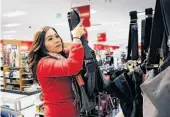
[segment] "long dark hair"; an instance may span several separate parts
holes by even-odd
[[[34,41],[31,47],[30,53],[28,55],[28,64],[29,68],[31,71],[36,82],[38,82],[37,75],[36,76],[36,71],[37,65],[40,59],[47,56],[51,56],[47,54],[49,53],[48,52],[45,46],[45,36],[48,30],[51,29],[53,29],[57,34],[57,32],[54,28],[47,26],[46,26],[42,28],[35,33],[34,37]],[[64,45],[62,39],[60,38],[62,42],[62,46],[64,50]],[[62,50],[61,54],[66,57],[63,51]]]

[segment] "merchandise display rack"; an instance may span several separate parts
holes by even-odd
[[[5,92],[0,92],[2,93],[2,97],[0,106],[2,114],[6,117],[5,115],[9,115],[9,117],[25,117],[25,114],[28,109],[32,109],[32,108],[34,105],[34,100],[37,94],[28,96],[29,95],[17,94]],[[33,113],[31,115],[33,115],[34,111]],[[31,117],[33,116],[29,116]]]
[[[1,91],[13,93],[20,94],[24,94],[29,95],[34,94],[41,91],[37,90],[32,90],[31,87],[34,83],[33,77],[32,77],[30,72],[29,74],[28,66],[26,61],[27,61],[28,52],[22,52],[21,49],[21,41],[17,40],[2,40],[1,43],[1,48],[2,56],[1,63],[3,63],[2,68],[0,68],[4,71],[2,71],[2,75],[3,79]]]
[[[4,89],[4,85],[3,72],[3,62],[2,49],[2,43],[0,43],[0,89]]]
[[[21,110],[22,112],[21,105],[21,101],[19,99],[15,99],[5,98],[6,99],[2,98],[1,102],[2,100],[2,103],[6,103],[14,105],[14,108],[11,108],[7,105],[1,105],[0,109],[1,107],[1,112],[4,112],[2,113],[9,115],[7,116],[16,117],[24,117],[24,115],[22,115]]]

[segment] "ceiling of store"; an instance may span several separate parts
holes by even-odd
[[[74,6],[78,6],[83,5],[90,4],[92,9],[96,11],[96,13],[91,14],[91,21],[92,25],[101,24],[97,26],[93,26],[88,29],[89,40],[91,44],[96,42],[97,37],[97,33],[102,32],[107,32],[107,41],[106,43],[118,45],[127,44],[128,37],[129,19],[129,11],[136,10],[140,12],[145,10],[145,8],[150,8],[150,7],[154,8],[156,0],[89,0],[34,0],[1,0],[2,9],[2,16],[1,29],[2,39],[7,39],[28,40],[32,40],[33,35],[36,30],[42,26],[49,25],[54,27],[59,33],[65,42],[70,42],[70,34],[67,19],[67,12],[71,10],[69,9]],[[3,16],[4,14],[13,11],[20,11],[28,13],[22,16],[14,17],[7,17]],[[13,23],[21,24],[15,27],[4,27],[4,25]],[[140,34],[140,25],[141,19],[145,18],[144,14],[139,14],[139,36]],[[57,19],[56,14],[61,12],[61,17]]]

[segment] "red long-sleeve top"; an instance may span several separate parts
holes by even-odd
[[[76,75],[82,68],[84,54],[84,50],[82,44],[80,43],[73,43],[70,49],[69,56],[67,59],[63,60],[58,60],[53,58],[49,58],[47,57],[40,60],[37,66],[37,74],[38,80],[40,84],[42,92],[42,95],[44,103],[44,113],[45,117],[76,117],[79,112],[78,112],[73,104],[73,97],[72,84],[71,80],[69,76]]]

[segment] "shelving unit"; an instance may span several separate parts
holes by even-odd
[[[21,65],[20,55],[17,53],[20,53],[20,50],[21,42],[16,40],[2,40],[2,52],[3,62],[2,60],[3,64],[3,74],[4,84],[4,88],[5,90],[8,89],[9,86],[11,90],[13,87],[17,87],[19,90],[23,90],[21,88],[22,85],[21,80],[21,69],[19,69]],[[17,77],[14,77],[16,76],[10,78],[9,73],[10,72],[15,72],[16,71],[17,73],[16,72]],[[13,71],[15,70],[10,70],[10,68],[13,68],[11,67],[18,68],[17,70]]]
[[[31,92],[31,88],[30,90],[29,88],[33,85],[33,80],[34,80],[32,76],[29,72],[27,61],[27,57],[29,52],[27,51],[22,52],[20,48],[21,48],[21,41],[15,40],[3,40],[2,39],[1,44],[0,48],[1,50],[0,52],[2,53],[0,57],[1,57],[0,65],[2,68],[2,74],[0,74],[1,75],[0,80],[2,80],[3,82],[0,81],[2,83],[0,84],[2,87],[0,88],[4,90],[2,91],[10,91],[10,89],[13,93],[13,91],[24,92],[25,90],[25,88]],[[32,92],[36,92],[35,90]],[[24,77],[27,76],[29,77]],[[1,64],[2,63],[4,64]]]
[[[0,42],[0,89],[3,90],[4,88],[4,84],[3,71],[3,62],[2,49],[2,42]]]

